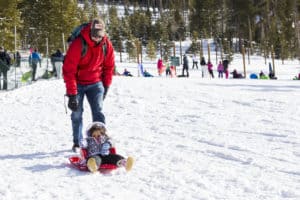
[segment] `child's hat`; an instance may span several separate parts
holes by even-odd
[[[87,127],[86,131],[87,135],[89,135],[89,131],[93,128],[104,128],[106,130],[105,124],[103,122],[99,122],[97,121],[92,123]]]

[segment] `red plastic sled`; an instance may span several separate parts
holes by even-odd
[[[86,164],[87,154],[87,150],[85,148],[81,148],[80,151],[81,156],[73,156],[69,158],[71,165],[78,169],[82,171],[89,171]],[[109,172],[115,169],[117,169],[117,166],[113,164],[101,164],[99,170],[99,171],[103,173],[105,172]],[[112,154],[116,154],[116,151],[114,147],[110,149],[110,153]]]

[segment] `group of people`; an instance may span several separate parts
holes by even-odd
[[[202,57],[200,61],[201,71],[202,72],[201,75],[203,79],[205,73],[205,69],[207,66],[207,70],[211,78],[214,78],[213,67],[212,61],[208,60],[207,64],[204,57]],[[222,61],[219,61],[219,63],[217,67],[218,74],[218,78],[223,78],[223,73],[225,73],[225,78],[228,79],[229,75],[228,67],[229,65],[229,61],[226,59]],[[179,76],[183,77],[189,77],[189,63],[188,58],[186,54],[184,54],[183,59],[182,75]],[[196,68],[197,70],[198,68],[198,63],[197,59],[195,55],[193,55],[193,62],[192,69]]]
[[[50,59],[52,66],[52,72],[53,76],[59,78],[59,80],[62,76],[62,68],[63,64],[64,56],[60,50],[58,49],[57,48],[56,52],[51,55]],[[37,79],[36,74],[38,65],[41,67],[42,58],[40,54],[37,49],[38,48],[34,48],[31,52],[29,58],[29,66],[30,66],[32,71],[31,76],[31,81],[36,81]]]
[[[105,24],[103,20],[99,18],[95,18],[86,26],[80,31],[80,37],[75,38],[73,42],[71,43],[65,56],[63,66],[63,77],[66,88],[66,94],[69,98],[68,103],[68,108],[72,111],[71,116],[73,136],[73,143],[72,150],[75,151],[81,147],[81,141],[83,141],[83,136],[82,132],[83,124],[83,106],[84,96],[86,96],[91,109],[93,123],[98,122],[88,130],[88,135],[86,139],[88,152],[87,167],[92,172],[96,172],[99,168],[101,164],[114,164],[118,166],[124,166],[126,170],[130,170],[134,161],[130,156],[126,159],[119,155],[113,155],[109,153],[109,150],[112,145],[107,134],[105,116],[103,112],[103,103],[107,95],[110,86],[112,82],[115,66],[114,50],[111,42],[105,34]],[[85,56],[79,56],[82,50],[82,40],[84,40],[87,45],[87,50]],[[102,51],[105,44],[106,52]]]

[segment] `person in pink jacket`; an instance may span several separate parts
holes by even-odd
[[[163,72],[164,68],[164,67],[162,59],[160,58],[157,63],[158,74],[160,77]]]
[[[217,68],[218,74],[218,78],[223,78],[224,67],[221,61],[220,60]]]
[[[209,59],[207,65],[209,73],[210,74],[212,78],[214,78],[213,69],[212,70],[213,66],[213,65]]]

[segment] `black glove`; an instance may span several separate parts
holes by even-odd
[[[75,112],[75,110],[76,112],[79,106],[79,103],[77,99],[77,95],[68,95],[69,99],[68,104],[69,109],[70,109]]]
[[[104,89],[103,100],[104,100],[107,94],[109,87],[105,86]]]

